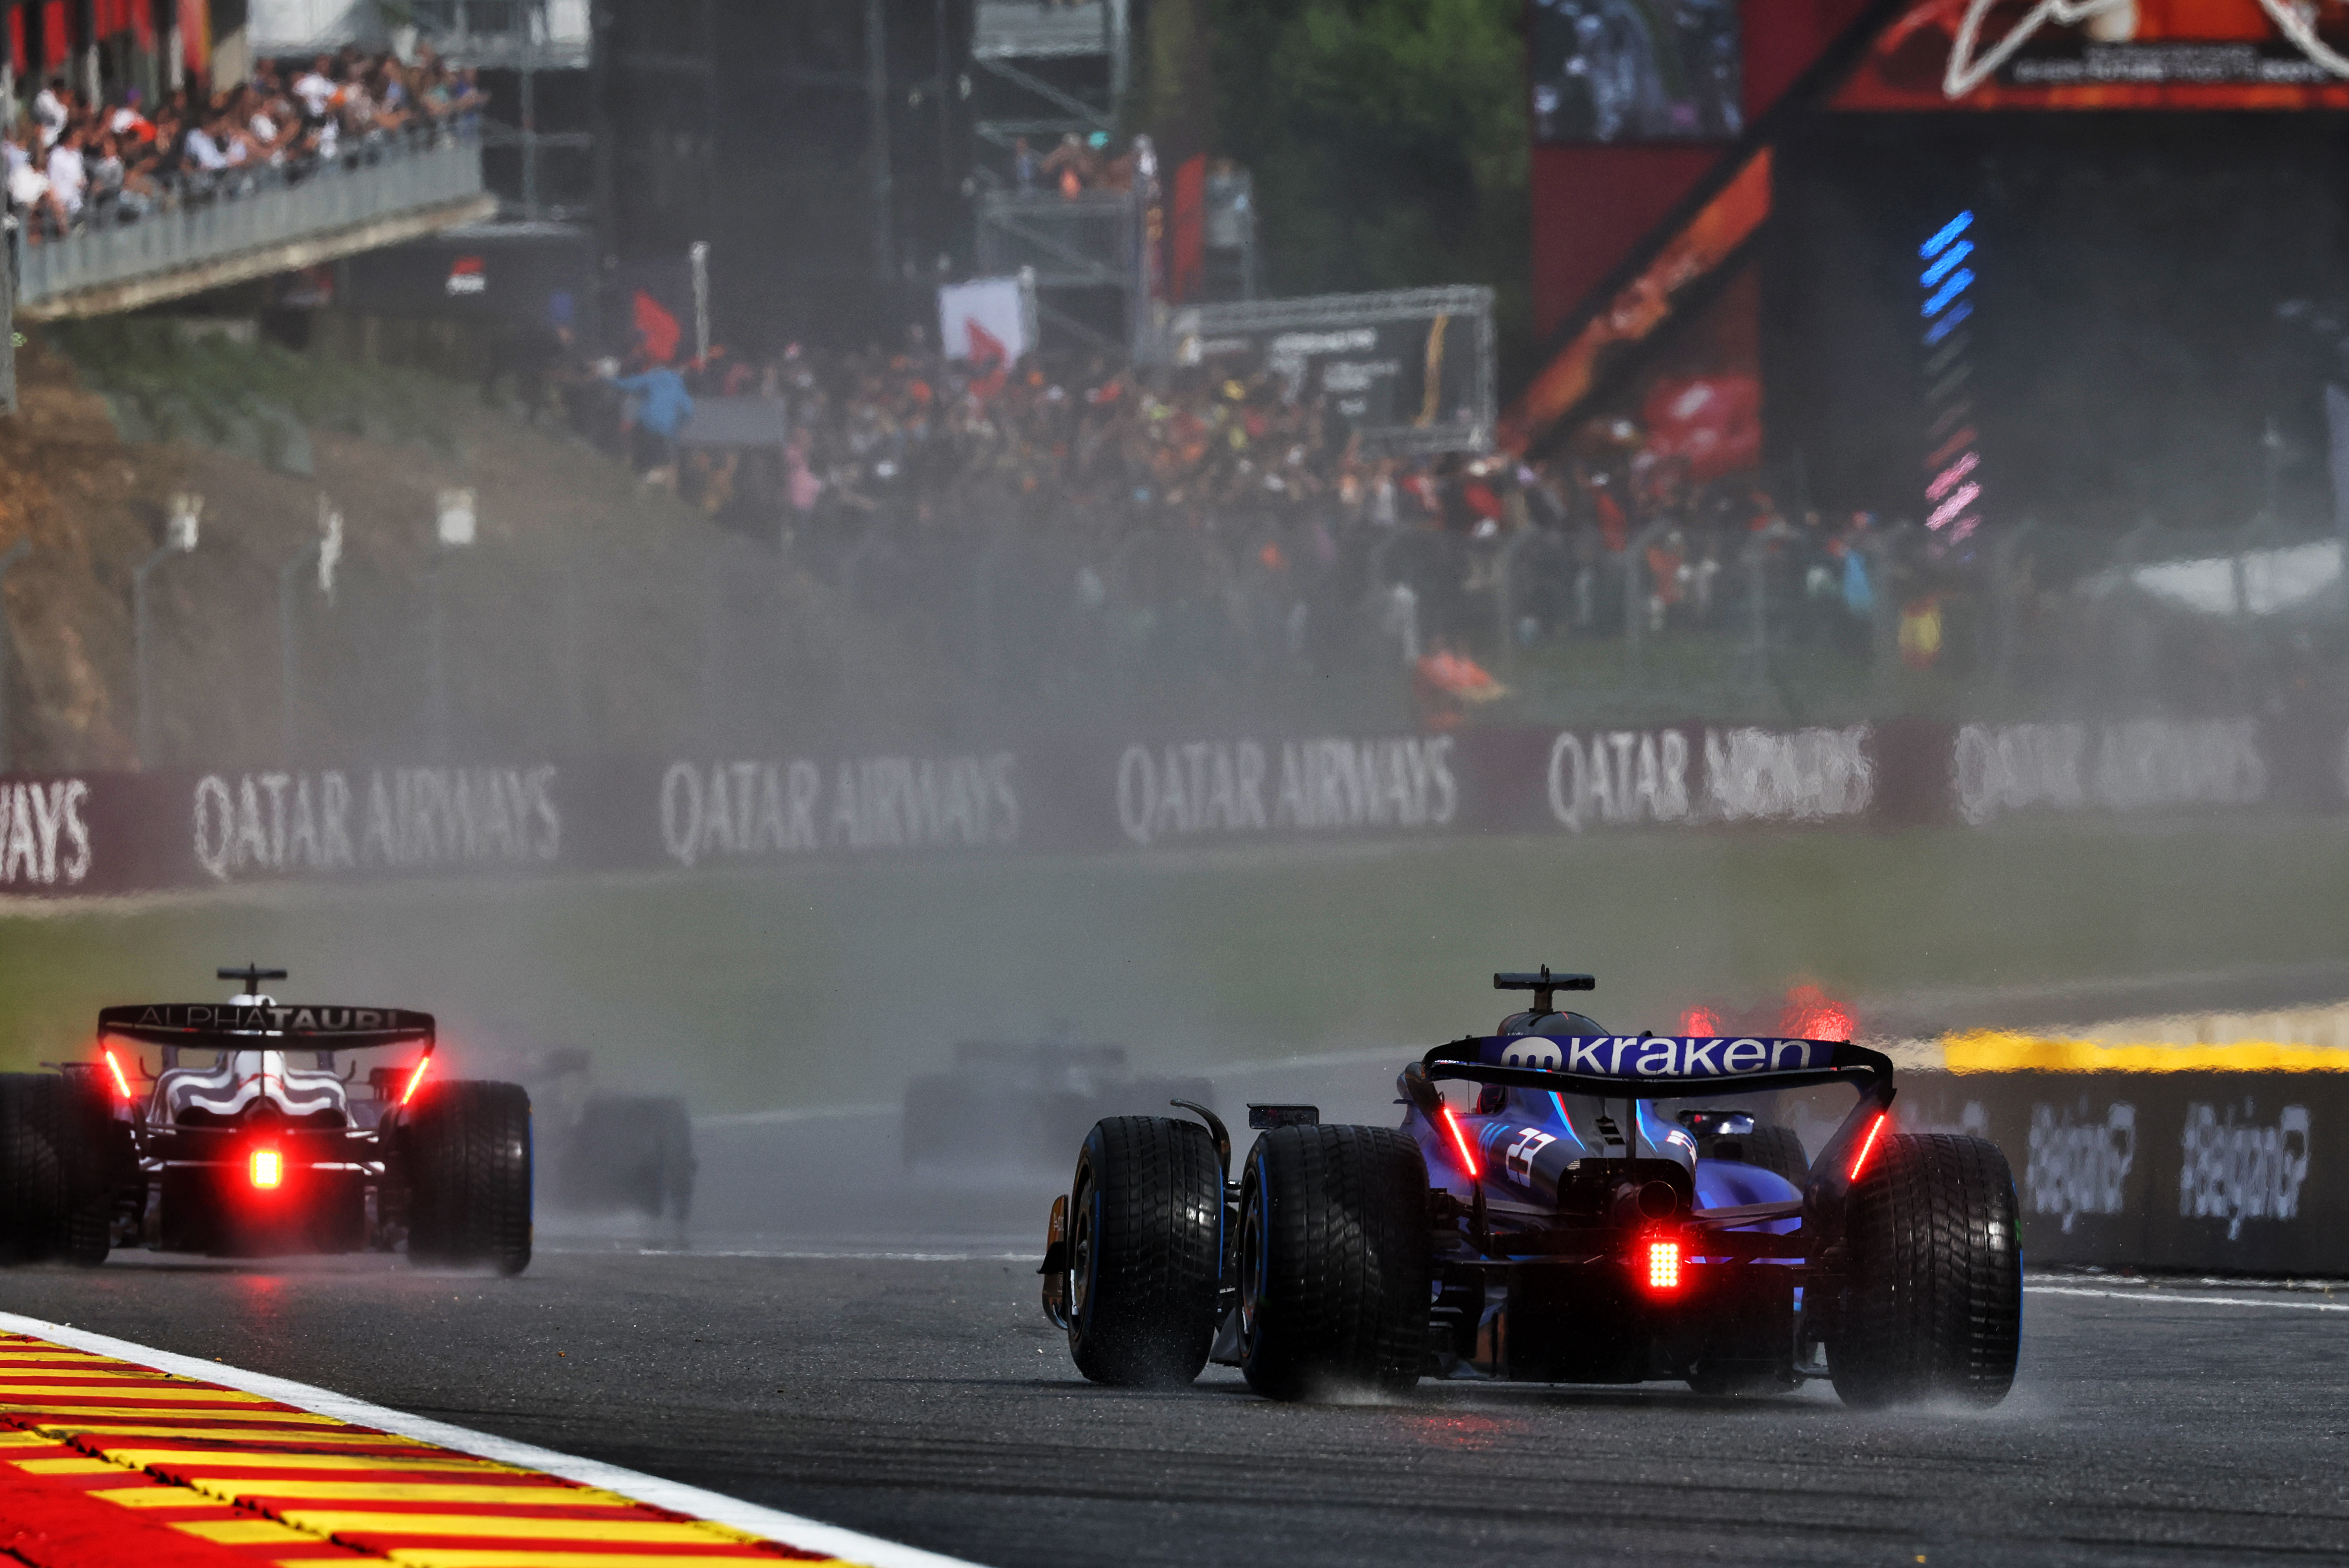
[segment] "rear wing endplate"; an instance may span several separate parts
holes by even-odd
[[[416,1043],[430,1047],[436,1039],[436,1022],[432,1014],[397,1009],[311,1004],[243,1005],[215,1002],[120,1005],[101,1010],[98,1033],[165,1046],[202,1046],[215,1039],[231,1047],[251,1048],[254,1035],[275,1037],[275,1049],[353,1050]]]

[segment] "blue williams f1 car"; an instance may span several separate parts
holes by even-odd
[[[250,968],[219,971],[243,985],[228,1002],[112,1006],[100,1012],[97,1058],[49,1074],[0,1074],[0,1262],[66,1261],[96,1265],[116,1246],[248,1256],[405,1248],[413,1261],[521,1272],[531,1259],[533,1189],[531,1105],[518,1085],[437,1077],[430,1072],[438,1029],[430,1014],[388,1008],[282,1003],[258,988],[285,971]],[[416,1054],[361,1074],[346,1053],[404,1047]]]
[[[1409,1388],[1423,1376],[1613,1385],[1673,1379],[1714,1395],[1785,1389],[1826,1377],[1846,1403],[1867,1407],[1934,1398],[1992,1406],[2010,1389],[2020,1344],[2021,1274],[2016,1191],[2003,1154],[1983,1138],[1895,1131],[1891,1061],[1843,1040],[1614,1035],[1587,1015],[1556,1009],[1556,992],[1592,990],[1590,976],[1495,974],[1495,987],[1534,993],[1495,1033],[1439,1045],[1402,1069],[1402,1127],[1321,1126],[1312,1106],[1250,1106],[1257,1140],[1234,1180],[1229,1134],[1205,1107],[1176,1102],[1200,1118],[1105,1117],[1086,1137],[1070,1195],[1054,1202],[1044,1264],[1044,1305],[1085,1377],[1117,1385],[1180,1386],[1212,1361],[1240,1367],[1251,1387],[1276,1399]],[[1857,1096],[1814,1158],[1774,1113],[1836,1087]]]

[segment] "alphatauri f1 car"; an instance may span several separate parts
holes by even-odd
[[[0,1074],[0,1258],[100,1263],[114,1246],[242,1256],[405,1249],[414,1262],[522,1271],[532,1257],[532,1114],[525,1091],[512,1084],[434,1078],[430,1072],[437,1029],[431,1014],[390,1008],[282,1003],[258,989],[284,970],[220,970],[243,988],[224,1003],[160,1003],[109,1007],[100,1012],[97,1060],[66,1064],[56,1074]],[[343,1053],[418,1046],[414,1057],[358,1075]],[[141,1046],[159,1053],[152,1070]]]
[[[1932,1399],[1992,1406],[2010,1389],[2020,1344],[2021,1271],[2016,1191],[2003,1154],[1983,1138],[1895,1131],[1891,1061],[1844,1040],[1618,1035],[1553,1001],[1594,981],[1544,970],[1495,975],[1496,989],[1531,991],[1534,1006],[1504,1019],[1497,1033],[1438,1045],[1402,1069],[1402,1127],[1321,1126],[1312,1106],[1250,1106],[1257,1140],[1234,1180],[1230,1137],[1217,1118],[1105,1117],[1085,1137],[1070,1194],[1054,1202],[1043,1268],[1045,1309],[1089,1379],[1141,1386],[1187,1384],[1209,1360],[1240,1367],[1251,1387],[1276,1399],[1407,1390],[1423,1376],[1550,1383],[1683,1381],[1704,1394],[1768,1392],[1826,1377],[1847,1404],[1869,1407]],[[1855,1090],[1856,1100],[1813,1158],[1772,1112],[1828,1085]],[[1456,1104],[1443,1093],[1446,1081],[1474,1089]]]

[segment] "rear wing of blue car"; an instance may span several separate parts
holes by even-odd
[[[313,1004],[243,1004],[203,1002],[135,1004],[103,1009],[99,1016],[98,1033],[170,1047],[343,1051],[420,1043],[429,1051],[436,1039],[436,1022],[432,1014],[397,1009]]]
[[[1847,1082],[1858,1090],[1857,1101],[1812,1161],[1811,1195],[1835,1200],[1857,1177],[1860,1161],[1888,1122],[1894,1094],[1892,1060],[1880,1053],[1841,1041],[1753,1037],[1552,1036],[1526,1035],[1470,1037],[1434,1047],[1405,1067],[1397,1083],[1409,1103],[1432,1122],[1446,1114],[1435,1080],[1453,1079],[1560,1093],[1635,1099],[1687,1099],[1723,1094],[1764,1093]]]
[[[1433,1048],[1421,1059],[1425,1076],[1606,1096],[1678,1097],[1712,1092],[1760,1092],[1851,1081],[1867,1087],[1889,1084],[1894,1064],[1882,1054],[1842,1041],[1757,1037],[1680,1037],[1646,1034],[1636,1036],[1556,1036],[1525,1035],[1468,1037]]]

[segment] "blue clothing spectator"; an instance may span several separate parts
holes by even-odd
[[[674,440],[680,425],[692,413],[694,402],[680,374],[666,366],[657,366],[637,374],[615,379],[612,384],[619,390],[637,399],[636,423],[667,440]]]

